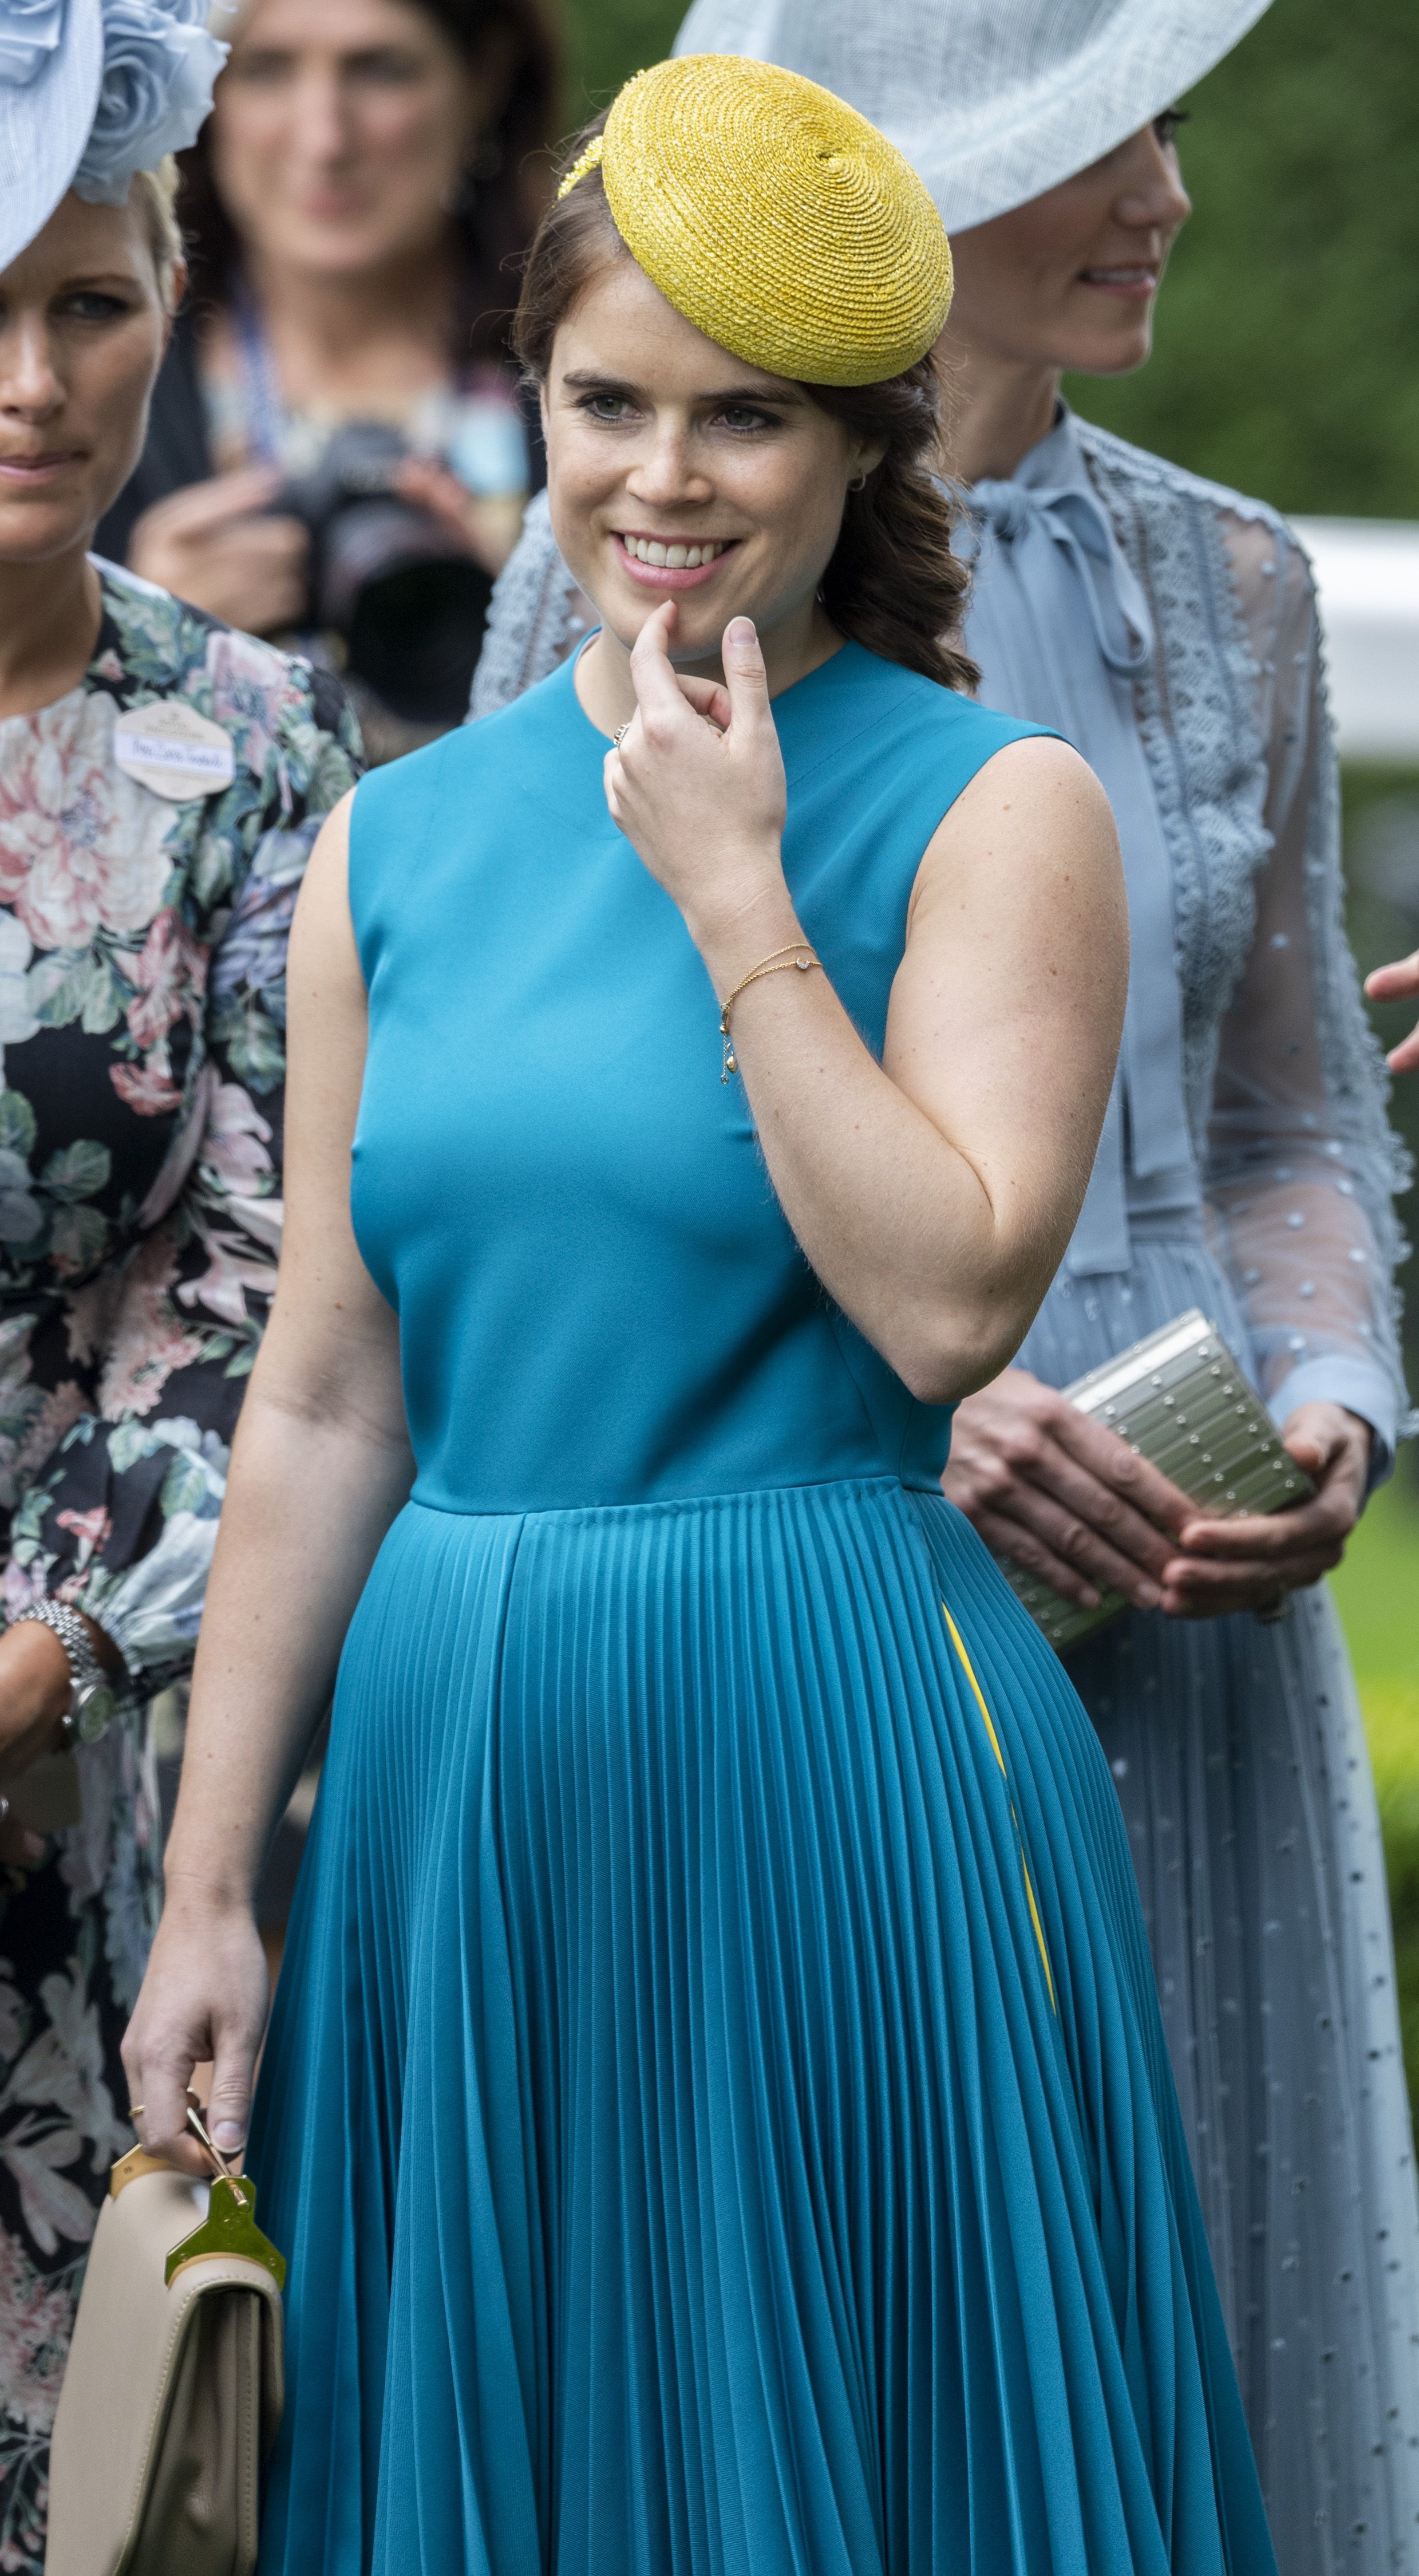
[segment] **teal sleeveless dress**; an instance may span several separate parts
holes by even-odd
[[[265,2508],[261,2576],[1178,2576],[1275,2576],[1169,2075],[1132,1871],[1108,1768],[1066,1676],[938,1485],[950,1414],[918,1404],[821,1291],[776,1204],[740,1082],[722,1083],[715,996],[678,912],[607,816],[599,735],[565,669],[495,716],[365,779],[353,805],[349,885],[371,1025],[352,1176],[355,1229],[373,1279],[398,1313],[416,1480],[354,1614],[262,2077],[252,2150],[264,2224],[288,2253],[288,2405]],[[879,1051],[917,864],[941,816],[993,752],[1030,730],[849,645],[774,703],[789,785],[785,869],[803,925],[867,1045]]]

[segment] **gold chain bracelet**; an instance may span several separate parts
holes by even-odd
[[[724,1047],[721,1081],[725,1083],[739,1069],[731,1038],[731,1015],[734,1004],[749,985],[768,975],[793,968],[805,973],[821,966],[821,962],[806,941],[800,940],[772,953],[743,976],[727,997],[721,1012],[719,1025]]]

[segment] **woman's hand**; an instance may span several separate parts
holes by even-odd
[[[747,618],[732,619],[723,636],[724,685],[677,675],[667,655],[677,610],[670,600],[648,617],[629,658],[638,711],[604,762],[605,793],[611,814],[650,872],[677,903],[708,963],[732,984],[738,971],[795,933],[781,862],[781,838],[786,815],[786,781],[756,630]]]
[[[1317,1487],[1313,1497],[1297,1507],[1267,1515],[1243,1515],[1215,1521],[1193,1513],[1180,1533],[1179,1552],[1165,1569],[1162,1608],[1172,1616],[1200,1618],[1241,1610],[1273,1611],[1286,1592],[1313,1584],[1339,1563],[1365,1499],[1373,1434],[1368,1424],[1335,1403],[1310,1402],[1295,1409],[1281,1433],[1284,1447]]]
[[[283,479],[274,467],[254,467],[223,474],[172,493],[146,510],[135,523],[129,547],[129,564],[138,574],[231,625],[254,634],[270,634],[299,624],[306,611],[310,542],[304,523],[291,516],[265,514]]]
[[[494,577],[501,571],[517,542],[526,508],[526,494],[482,495],[471,492],[446,465],[431,457],[409,457],[398,466],[392,479],[397,492],[432,516],[450,539]]]
[[[63,1645],[48,1627],[38,1621],[22,1621],[0,1635],[0,1798],[5,1804],[0,1819],[0,1864],[25,1869],[37,1868],[45,1857],[45,1839],[9,1815],[6,1791],[37,1760],[59,1749],[71,1688],[70,1666]]]
[[[1272,1608],[1286,1591],[1309,1585],[1338,1562],[1365,1495],[1371,1434],[1368,1426],[1336,1405],[1308,1403],[1289,1418],[1283,1444],[1319,1488],[1313,1499],[1287,1512],[1211,1520],[1123,1441],[1023,1370],[1011,1369],[957,1408],[943,1490],[967,1515],[990,1547],[1048,1581],[1064,1598],[1091,1609],[1106,1585],[1137,1606],[1184,1619]]]
[[[63,1721],[70,1702],[71,1678],[68,1657],[59,1638],[42,1621],[22,1619],[0,1635],[0,1784],[8,1784],[42,1757],[60,1749]]]
[[[1092,1610],[1107,1587],[1143,1610],[1163,1606],[1165,1572],[1177,1563],[1182,1530],[1197,1519],[1195,1505],[1121,1438],[1023,1369],[1010,1368],[959,1406],[953,1419],[950,1457],[941,1481],[945,1494],[964,1512],[991,1549],[1047,1581],[1065,1599]]]
[[[1365,979],[1365,992],[1370,999],[1381,1003],[1419,998],[1419,949],[1406,958],[1391,962],[1376,969]],[[1419,1025],[1412,1033],[1389,1051],[1386,1061],[1392,1072],[1401,1073],[1419,1069]]]
[[[215,2144],[226,2157],[238,2155],[246,2140],[255,2070],[269,2009],[269,1977],[264,1950],[250,1903],[214,1899],[204,1887],[180,1876],[167,1880],[164,1911],[138,2001],[121,2048],[131,2103],[143,2106],[137,2125],[147,2149],[204,2177],[210,2168],[186,2125],[186,2094],[196,2067],[209,2062],[213,2066],[206,2122]]]

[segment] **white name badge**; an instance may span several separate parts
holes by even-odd
[[[225,730],[180,700],[160,700],[122,714],[115,723],[113,739],[114,755],[118,768],[157,795],[171,801],[188,801],[218,792],[232,782],[235,768],[233,749]]]

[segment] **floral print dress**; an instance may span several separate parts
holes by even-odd
[[[286,941],[299,883],[318,824],[358,774],[358,737],[335,684],[104,564],[102,633],[83,683],[40,713],[0,720],[0,1499],[5,1622],[45,1595],[78,1604],[114,1637],[132,1679],[122,1714],[99,1745],[82,1750],[83,1823],[53,1840],[46,1864],[0,1898],[0,2571],[40,2571],[43,2559],[48,2439],[88,2242],[113,2158],[132,2142],[118,2050],[157,1918],[159,1849],[144,1713],[153,1694],[186,1673],[194,1648],[236,1416],[274,1284],[279,1238]],[[181,700],[228,735],[235,773],[226,787],[174,803],[123,772],[114,759],[115,720],[154,700]]]

